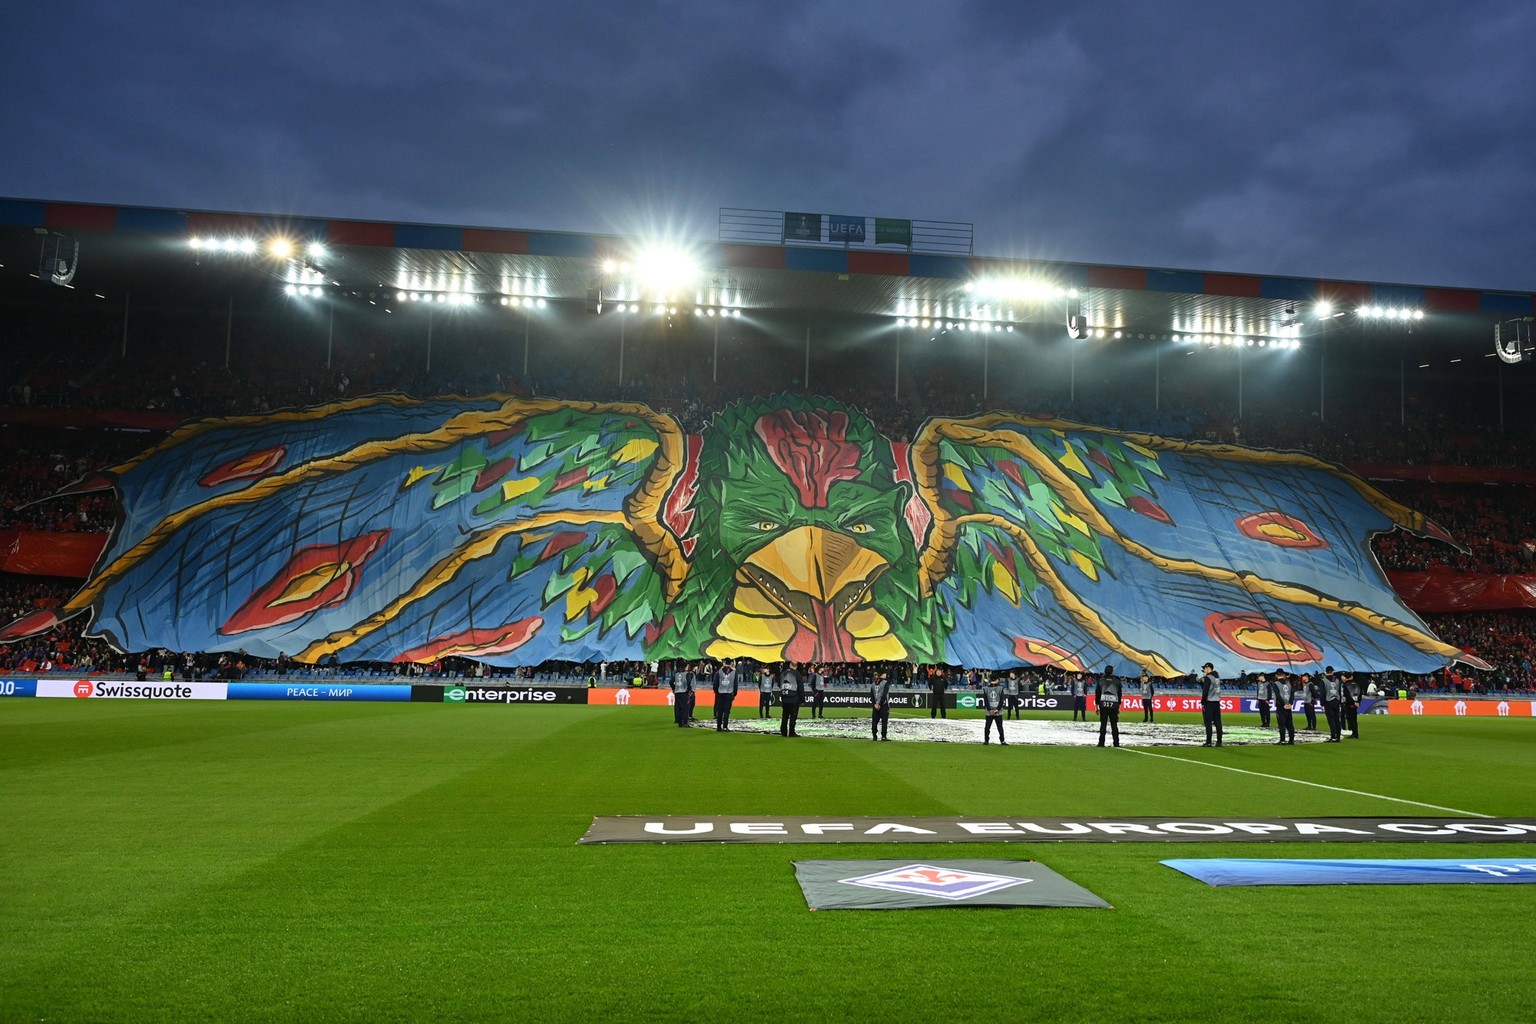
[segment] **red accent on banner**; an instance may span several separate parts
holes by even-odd
[[[110,490],[115,486],[114,478],[103,473],[89,473],[55,492],[55,496],[94,493]]]
[[[913,477],[910,451],[911,446],[910,442],[892,441],[891,446],[892,455],[896,470],[895,480],[899,484],[908,485],[909,497],[904,506],[903,514],[915,543],[921,546],[932,522],[932,513],[913,485]]]
[[[492,628],[471,629],[436,638],[423,645],[403,652],[392,659],[395,663],[425,663],[451,656],[471,658],[488,657],[505,654],[521,646],[533,638],[543,625],[543,619],[537,615]]]
[[[0,530],[0,571],[21,574],[65,577],[87,579],[108,540],[108,535],[94,532],[59,532],[18,529]]]
[[[556,534],[549,540],[538,557],[539,562],[547,561],[566,550],[577,545],[586,539],[586,535],[579,531],[565,531]]]
[[[198,481],[202,487],[212,487],[235,480],[244,480],[262,477],[271,474],[286,456],[286,446],[279,445],[267,449],[246,453],[226,461],[212,469]]]
[[[1146,517],[1151,518],[1169,525],[1174,525],[1171,517],[1163,507],[1140,495],[1132,495],[1127,501],[1128,507],[1133,511]]]
[[[847,439],[848,415],[840,410],[821,410],[797,411],[781,409],[761,416],[754,426],[754,431],[763,442],[771,459],[796,489],[802,506],[810,509],[827,508],[830,485],[840,481],[858,479],[860,451],[857,444]]]
[[[664,504],[661,517],[664,525],[679,539],[686,557],[691,557],[698,539],[688,535],[695,516],[693,502],[697,494],[698,474],[698,460],[702,447],[702,437],[698,435],[687,435],[684,467]]]
[[[1030,665],[1062,668],[1073,671],[1083,671],[1084,667],[1080,659],[1070,652],[1053,643],[1040,639],[1019,636],[1013,638],[1014,655]]]
[[[1504,575],[1430,571],[1426,572],[1388,572],[1388,579],[1408,607],[1418,613],[1507,610],[1536,608],[1536,575]]]
[[[269,582],[251,596],[220,629],[220,634],[229,635],[292,622],[321,608],[335,606],[346,600],[355,589],[362,565],[389,535],[390,530],[379,530],[362,535],[340,544],[312,546],[298,551]]]
[[[1407,465],[1384,463],[1356,463],[1348,466],[1356,474],[1371,480],[1412,480],[1439,483],[1514,484],[1536,485],[1536,469],[1519,467],[1465,466],[1437,464]]]
[[[1238,530],[1247,537],[1285,548],[1302,549],[1328,548],[1328,543],[1303,521],[1277,511],[1264,511],[1243,516],[1235,521]]]
[[[9,642],[49,630],[62,621],[52,609],[45,609],[23,616],[0,629],[0,643]]]
[[[1214,612],[1206,617],[1205,627],[1209,635],[1234,653],[1254,661],[1285,665],[1298,662],[1305,663],[1315,662],[1321,659],[1322,653],[1317,647],[1303,638],[1289,625],[1259,614]]]

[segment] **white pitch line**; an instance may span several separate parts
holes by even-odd
[[[1253,771],[1207,761],[1196,760],[1155,753],[1137,748],[1125,747],[1128,752],[1190,764],[1213,767],[1263,778],[1294,783],[1307,786],[1405,804],[1479,818],[1490,818],[1495,816],[1480,813],[1346,788]]]

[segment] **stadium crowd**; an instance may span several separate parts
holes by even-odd
[[[623,377],[542,353],[532,373],[512,372],[518,361],[486,339],[472,336],[444,348],[429,368],[421,359],[420,341],[381,330],[354,334],[326,365],[312,349],[299,351],[279,320],[257,322],[240,348],[237,368],[226,369],[223,351],[209,349],[206,331],[170,332],[122,357],[119,325],[108,322],[61,331],[36,318],[18,317],[0,329],[0,340],[13,352],[35,354],[9,363],[0,380],[0,445],[7,453],[7,470],[0,478],[0,529],[103,533],[111,529],[117,506],[109,492],[50,499],[62,486],[134,456],[161,436],[151,431],[38,427],[6,410],[156,410],[181,418],[262,412],[390,390],[420,396],[497,392],[645,402],[695,433],[726,403],[758,394],[802,389],[799,362],[771,343],[730,345],[717,371],[706,347],[669,343],[659,328],[638,336]],[[1131,397],[1123,390],[1074,389],[1069,400],[1034,389],[1027,377],[1001,378],[988,390],[950,362],[917,359],[893,374],[866,372],[863,354],[824,358],[811,390],[862,408],[892,440],[909,441],[929,415],[969,415],[994,407],[1150,433],[1304,451],[1345,464],[1536,466],[1531,423],[1493,434],[1466,428],[1477,416],[1450,396],[1430,410],[1420,405],[1400,422],[1394,402],[1365,394],[1329,417],[1249,411],[1243,418],[1194,378],[1173,378],[1154,396]],[[1465,549],[1393,532],[1374,541],[1380,563],[1392,571],[1498,574],[1529,574],[1536,565],[1536,505],[1529,485],[1448,484],[1400,481],[1380,485],[1394,498],[1431,516]],[[0,646],[0,670],[22,671],[194,673],[204,678],[247,672],[311,671],[236,655],[153,652],[121,654],[82,634],[83,615],[43,635]],[[1536,687],[1536,611],[1506,610],[1431,616],[1436,633],[1492,664],[1491,671],[1415,680],[1417,690],[1522,692]],[[73,592],[77,581],[0,573],[0,617],[6,621],[57,605]],[[593,675],[601,666],[549,666],[499,670],[452,662],[408,670],[453,675]],[[862,679],[857,667],[845,667],[837,676]],[[358,671],[393,673],[393,666],[370,666]]]

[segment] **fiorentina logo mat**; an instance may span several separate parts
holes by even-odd
[[[1041,864],[1025,860],[974,860],[929,862],[844,860],[794,861],[797,879],[811,909],[907,909],[966,906],[979,907],[1111,907],[1106,901]]]
[[[954,900],[961,900],[1017,885],[1027,884],[1034,879],[1004,876],[979,872],[943,868],[925,864],[912,864],[903,867],[860,877],[840,879],[841,884]]]

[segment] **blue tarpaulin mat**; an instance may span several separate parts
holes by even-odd
[[[1330,860],[1278,859],[1171,859],[1160,862],[1213,886],[1387,884],[1499,884],[1536,882],[1536,859],[1515,860],[1505,859],[1458,860],[1454,859],[1352,859]]]

